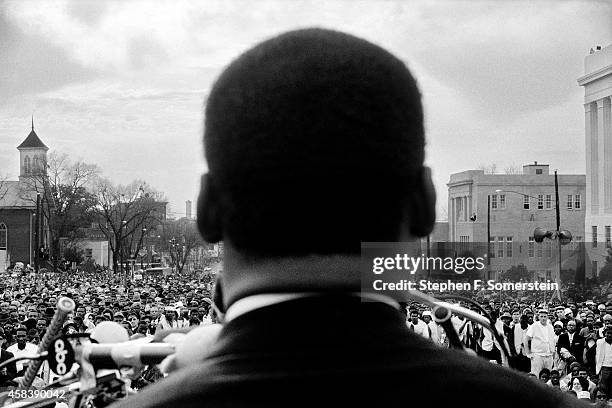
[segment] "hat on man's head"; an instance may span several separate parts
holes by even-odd
[[[573,311],[569,308],[565,308],[564,310],[564,314],[566,315],[571,314],[573,315]]]
[[[612,326],[604,326],[603,332],[604,334],[608,331],[612,330]]]
[[[560,321],[556,321],[554,324],[555,327],[559,327],[563,328],[564,326],[562,322]]]
[[[512,317],[510,313],[511,312],[505,311],[507,312],[502,313],[501,318],[509,318],[511,319]]]

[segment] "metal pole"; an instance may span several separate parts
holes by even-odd
[[[559,198],[558,181],[557,172],[555,169],[554,176],[555,189],[556,211],[556,230],[558,235],[560,229],[560,209]],[[562,267],[561,239],[557,236],[558,244],[558,273],[556,277],[555,281],[560,287],[560,278]],[[559,300],[561,300],[560,292],[559,288]]]
[[[34,258],[34,269],[37,274],[39,270],[39,253],[40,239],[39,232],[40,234],[41,212],[41,198],[40,193],[37,193],[36,204],[36,212],[35,235]]]
[[[427,257],[429,260],[430,256],[430,236],[428,233],[427,238]],[[431,275],[431,266],[429,262],[429,261],[427,262],[428,266],[428,280],[430,279]]]
[[[487,272],[490,268],[491,248],[491,236],[490,223],[491,225],[490,216],[490,211],[491,203],[490,205],[491,198],[490,194],[489,196],[488,194],[487,205],[487,266],[488,264]],[[487,279],[487,276],[484,276],[485,280]]]

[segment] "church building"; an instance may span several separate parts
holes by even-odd
[[[34,130],[33,119],[31,132],[17,148],[20,156],[20,166],[19,179],[15,181],[8,180],[0,181],[0,271],[4,271],[18,261],[34,267],[36,253],[45,253],[45,248],[48,248],[48,226],[44,217],[40,217],[40,222],[36,221],[37,199],[37,192],[48,187],[47,178],[47,153],[49,149],[42,141]],[[41,208],[48,208],[47,204],[42,199]]]

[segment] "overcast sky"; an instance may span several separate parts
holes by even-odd
[[[389,49],[408,64],[418,79],[424,98],[428,141],[426,162],[433,167],[439,198],[439,220],[446,217],[448,175],[496,162],[498,170],[538,160],[563,174],[585,174],[583,90],[575,80],[583,74],[584,58],[592,46],[612,44],[612,3],[608,1],[332,1],[152,1],[0,1],[0,173],[16,180],[19,168],[17,147],[29,133],[30,116],[34,114],[36,132],[50,149],[99,165],[104,174],[119,184],[142,178],[168,196],[172,216],[185,216],[185,200],[196,201],[199,176],[205,169],[201,141],[204,103],[211,84],[226,64],[251,45],[285,30],[313,26],[332,28],[355,34]]]

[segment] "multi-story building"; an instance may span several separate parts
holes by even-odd
[[[452,174],[448,186],[448,241],[456,243],[490,243],[487,278],[494,279],[513,266],[524,265],[533,273],[533,279],[555,280],[559,261],[558,241],[545,240],[541,244],[534,241],[534,231],[537,226],[552,231],[556,231],[556,210],[555,177],[549,170],[549,165],[536,163],[523,166],[523,174],[487,174],[482,170],[471,170]],[[572,232],[574,244],[564,246],[563,256],[564,268],[577,269],[577,265],[570,265],[572,258],[570,250],[584,239],[585,200],[585,175],[558,175],[558,183],[560,218],[560,228]]]
[[[586,246],[589,255],[587,259],[587,269],[591,269],[592,273],[598,273],[604,264],[607,251],[612,245],[612,95],[612,44],[604,48],[596,47],[585,58],[585,74],[578,79],[578,84],[584,87],[585,93],[584,101],[585,115],[586,169],[586,197],[585,236],[589,242]]]

